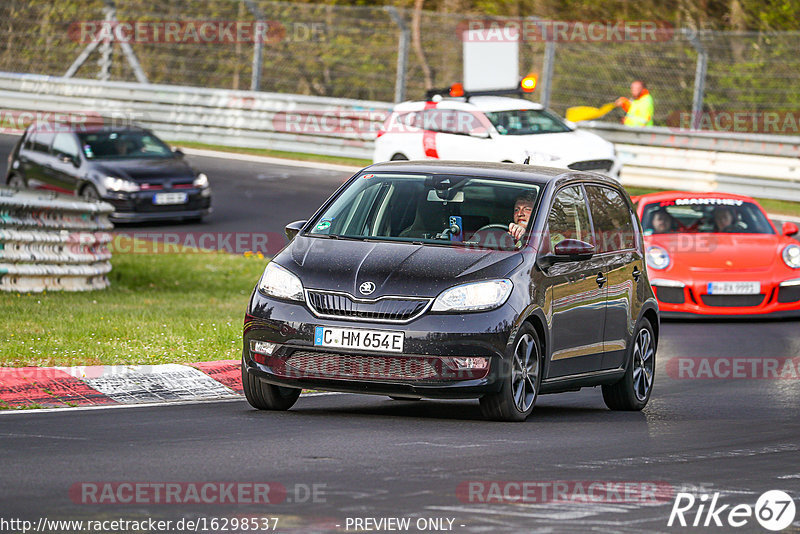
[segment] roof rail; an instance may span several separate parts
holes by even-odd
[[[514,95],[522,98],[524,95],[523,89],[519,88],[488,90],[476,91],[463,91],[463,94],[459,94],[457,95],[451,94],[451,87],[441,89],[431,89],[426,92],[426,101],[430,101],[437,95],[444,97],[463,97],[468,102],[471,97],[480,96],[505,96]]]

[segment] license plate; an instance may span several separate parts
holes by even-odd
[[[404,343],[404,332],[392,332],[316,326],[315,331],[314,346],[331,347],[386,352],[402,352]]]
[[[182,204],[187,202],[187,193],[183,192],[172,192],[170,193],[156,193],[153,197],[153,203],[157,205]]]
[[[760,282],[709,282],[707,288],[707,293],[715,295],[748,295],[759,294],[761,291]]]

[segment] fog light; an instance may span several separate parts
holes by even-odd
[[[480,370],[488,368],[488,358],[482,357],[444,357],[443,360],[450,368],[458,371],[465,370]]]
[[[261,341],[251,340],[250,344],[251,352],[255,354],[259,354],[267,356],[271,355],[277,346],[278,344]]]

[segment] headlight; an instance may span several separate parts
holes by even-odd
[[[432,311],[437,312],[489,310],[501,306],[507,300],[513,287],[512,281],[504,279],[495,280],[465,284],[447,289],[436,298],[432,307]]]
[[[258,289],[265,294],[273,297],[290,300],[303,301],[303,287],[299,278],[289,271],[282,267],[272,262],[267,265],[258,285]]]
[[[646,262],[648,266],[654,269],[661,270],[669,266],[670,262],[670,257],[666,250],[661,247],[655,246],[647,247],[646,256]]]
[[[209,184],[207,176],[203,173],[199,173],[196,177],[193,182],[193,186],[199,188],[203,188],[208,186]]]
[[[782,257],[785,264],[791,268],[796,269],[800,269],[800,245],[790,244],[783,249],[782,253]]]
[[[140,186],[132,181],[127,180],[111,176],[106,176],[103,180],[104,186],[108,189],[114,191],[135,192],[140,190]]]

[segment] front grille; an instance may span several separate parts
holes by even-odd
[[[567,166],[569,169],[579,171],[586,171],[599,170],[608,172],[613,167],[613,160],[602,159],[604,160],[591,160],[575,162]]]
[[[778,294],[778,303],[790,303],[800,301],[800,286],[790,286],[786,287],[780,287]]]
[[[683,304],[685,301],[684,288],[655,286],[656,288],[656,295],[658,300],[664,303],[675,304]]]
[[[392,380],[428,380],[440,377],[441,361],[436,358],[416,357],[357,355],[351,355],[335,353],[322,353],[306,351],[295,351],[285,362],[284,372],[287,377],[306,378],[341,379]]]
[[[760,305],[763,301],[765,297],[765,294],[750,295],[710,295],[706,294],[700,296],[704,305],[715,307],[752,307]]]
[[[357,320],[373,320],[387,322],[407,322],[424,313],[432,300],[428,299],[401,297],[385,297],[374,300],[368,300],[356,299],[348,294],[308,290],[308,305],[317,316]]]

